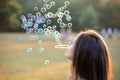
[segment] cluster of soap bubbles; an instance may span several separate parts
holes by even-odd
[[[36,6],[35,5],[34,9],[36,12],[35,14],[29,13],[28,12],[27,16],[21,15],[22,24],[21,27],[27,31],[25,32],[29,34],[33,33],[40,34],[45,34],[47,36],[54,36],[55,41],[59,44],[62,44],[60,43],[60,39],[61,35],[60,32],[56,30],[58,27],[61,28],[70,28],[72,27],[72,23],[70,22],[72,18],[71,19],[70,12],[70,11],[66,9],[69,5],[70,3],[69,1],[65,1],[63,6],[58,8],[56,12],[54,13],[46,11],[51,9],[51,7],[55,6],[56,3],[54,1],[48,0],[43,0],[44,3],[42,8],[40,9]],[[38,43],[41,43],[42,41],[43,40],[39,40],[39,36],[37,35],[31,35],[30,38],[30,40],[38,40]],[[31,47],[28,47],[27,50],[28,53],[31,53],[33,51]],[[59,25],[60,26],[55,25],[52,21],[54,18],[56,21]],[[42,53],[44,50],[44,48],[39,48],[39,52]],[[65,17],[65,18],[67,22],[68,23],[63,22],[63,17]],[[44,62],[46,63],[45,64],[49,63],[49,60],[48,60]]]

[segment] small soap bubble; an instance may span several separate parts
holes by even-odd
[[[48,4],[46,3],[45,3],[43,6],[44,6],[45,9]]]
[[[64,7],[60,7],[59,9],[58,7],[58,11],[64,11],[65,8]]]
[[[34,20],[37,18],[35,17],[37,16],[33,15],[30,17]]]
[[[34,40],[34,37],[32,36],[30,36],[30,40]]]
[[[39,36],[38,35],[34,35],[34,40],[38,40]]]
[[[51,24],[51,20],[47,20],[46,24],[47,22],[47,24]]]
[[[68,23],[68,27],[71,28],[72,27],[72,23]]]
[[[57,27],[58,26],[54,25],[51,27],[55,30]]]
[[[67,10],[65,10],[64,12],[64,16],[65,14],[66,16],[70,14],[71,13]]]
[[[29,27],[27,26],[23,23],[21,26],[22,28],[27,29]]]
[[[33,14],[29,13],[28,12],[27,17],[31,17],[32,15]]]
[[[38,11],[38,7],[34,7],[34,10],[37,11]]]
[[[37,29],[39,25],[36,23],[33,25],[34,26],[32,27]]]
[[[47,27],[48,30],[52,30],[52,27],[50,26]]]
[[[33,25],[33,23],[31,22],[29,22],[29,27],[32,27]]]
[[[27,18],[23,15],[21,15],[21,19]]]
[[[56,18],[56,14],[53,14],[53,18]]]
[[[42,53],[44,52],[44,48],[42,47],[43,48],[39,48],[39,52]]]
[[[39,28],[38,31],[39,34],[43,34],[44,30],[41,28]]]
[[[57,12],[57,16],[60,18],[62,18],[64,14],[63,12]]]
[[[50,4],[51,6],[55,6],[53,5],[57,4],[53,1],[51,1]]]
[[[60,18],[58,19],[57,20],[58,23],[62,22],[62,19]]]
[[[46,7],[47,9],[51,9],[51,5],[47,5]]]
[[[38,40],[39,45],[41,42],[42,44],[42,40]]]
[[[48,3],[50,1],[48,0],[43,0],[43,2]]]
[[[66,26],[68,25],[63,22],[60,23],[60,28],[63,28],[68,27]]]
[[[45,33],[49,30],[47,28],[44,28],[44,33]]]
[[[71,19],[71,16],[66,16],[66,20],[69,21],[71,21],[72,17]]]
[[[45,65],[48,65],[50,62],[47,58],[44,62]]]
[[[34,19],[30,18],[29,17],[28,22],[32,22],[33,20]]]
[[[45,23],[46,19],[42,16],[41,15],[40,21],[41,23]]]
[[[30,40],[38,40],[39,36],[37,35],[31,35],[30,38]]]
[[[48,26],[45,24],[43,24],[43,28],[46,28]]]
[[[21,15],[21,18],[22,22],[26,22],[27,20],[25,16],[23,15]]]
[[[34,31],[33,28],[27,28],[26,31],[26,33],[30,34],[31,33]]]
[[[53,17],[53,13],[51,12],[48,13],[49,18],[52,18]]]
[[[41,12],[44,12],[42,13],[46,12],[46,8],[44,7],[42,7],[41,10]]]
[[[40,11],[39,13],[38,11],[36,14],[37,17],[40,17],[41,15]]]
[[[60,41],[61,40],[57,37],[56,36],[55,41],[59,43]]]
[[[31,53],[32,52],[32,48],[30,47],[28,47],[27,50],[28,53]]]
[[[51,36],[52,35],[50,30],[47,29],[47,31],[45,33],[46,36]]]
[[[67,7],[70,3],[69,1],[65,1],[64,3]]]

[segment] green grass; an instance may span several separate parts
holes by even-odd
[[[0,36],[0,80],[66,80],[67,77],[70,64],[70,62],[65,56],[64,58],[65,49],[56,49],[53,47],[57,44],[56,43],[53,38],[47,37],[40,35],[40,37],[43,41],[43,42],[39,44],[37,41],[30,41],[29,39],[29,35],[22,33],[1,33]],[[106,38],[107,44],[108,44],[110,49],[112,62],[113,76],[113,80],[120,80],[120,61],[119,63],[120,57],[120,39],[108,40]],[[26,50],[27,47],[32,47],[33,49],[34,50],[30,53],[27,53]],[[45,50],[43,53],[39,53],[39,48],[44,46]],[[44,64],[44,61],[47,59],[51,60],[49,61],[51,62],[47,65]],[[20,37],[21,36],[24,38],[22,39],[24,40],[20,41],[16,38]],[[67,41],[65,41],[61,43],[67,43]]]

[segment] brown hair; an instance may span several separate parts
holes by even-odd
[[[99,35],[96,31],[92,30],[87,30],[79,33],[75,42],[73,57],[72,64],[72,69],[75,75],[75,80],[83,80],[81,79],[90,80],[110,80],[111,78],[111,64],[109,51],[107,46],[105,42],[102,37],[102,36]]]

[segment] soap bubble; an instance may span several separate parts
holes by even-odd
[[[57,20],[58,23],[62,22],[62,19],[60,18],[58,19]]]
[[[23,15],[21,15],[21,19],[23,23],[27,21],[26,17]]]
[[[53,14],[53,18],[56,18],[56,14]]]
[[[55,30],[57,27],[58,26],[54,25],[51,27]]]
[[[44,16],[46,19],[50,19],[49,18],[48,14],[44,14]]]
[[[51,36],[52,35],[50,30],[47,29],[47,31],[45,33],[46,36]]]
[[[26,33],[30,34],[31,33],[34,31],[33,28],[27,28],[26,31]]]
[[[39,52],[42,53],[44,52],[44,48],[42,47],[43,48],[39,48]]]
[[[46,5],[47,10],[48,9],[51,9],[51,5]]]
[[[42,13],[46,12],[46,8],[42,7],[41,10],[41,12],[44,12]]]
[[[50,26],[47,27],[48,30],[52,30],[52,27]]]
[[[32,23],[30,22],[33,22],[33,20],[34,19],[30,18],[29,17],[28,22]]]
[[[29,13],[28,12],[27,17],[31,17],[32,15],[33,14]]]
[[[64,28],[67,27],[67,24],[63,22],[60,23],[60,28]]]
[[[59,43],[60,41],[61,40],[57,37],[56,36],[55,41]]]
[[[64,3],[67,7],[70,3],[69,1],[65,1]]]
[[[71,19],[71,16],[66,16],[66,20],[69,21],[71,21],[72,17]]]
[[[53,1],[51,1],[50,4],[51,6],[55,6],[53,5],[57,4]]]
[[[31,35],[30,38],[30,40],[38,40],[39,36],[37,35]]]
[[[35,17],[37,16],[33,15],[30,17],[34,20],[37,18]]]
[[[52,18],[53,17],[53,13],[51,12],[48,13],[49,18]]]
[[[30,47],[28,47],[27,50],[28,53],[31,53],[32,52],[32,48]]]
[[[48,26],[45,24],[43,24],[43,28],[46,28]]]
[[[37,11],[38,11],[38,7],[34,7],[34,10]]]
[[[48,65],[50,62],[47,58],[44,62],[45,65]]]
[[[39,28],[38,31],[39,34],[43,34],[44,32],[45,31],[41,28]]]
[[[40,11],[39,13],[38,11],[36,14],[37,17],[40,17],[41,15]]]
[[[47,20],[46,24],[47,22],[47,24],[51,24],[51,20]]]
[[[71,13],[67,10],[65,10],[64,12],[64,16],[65,14],[66,16],[70,14]]]
[[[41,42],[42,44],[42,40],[38,40],[39,45]]]
[[[37,29],[39,25],[36,23],[33,25],[34,26],[32,27]]]
[[[72,27],[72,23],[68,23],[68,27],[71,28]]]
[[[62,18],[64,14],[63,12],[57,12],[56,15],[60,18]]]
[[[44,6],[45,9],[48,4],[46,3],[45,3],[43,6]]]

